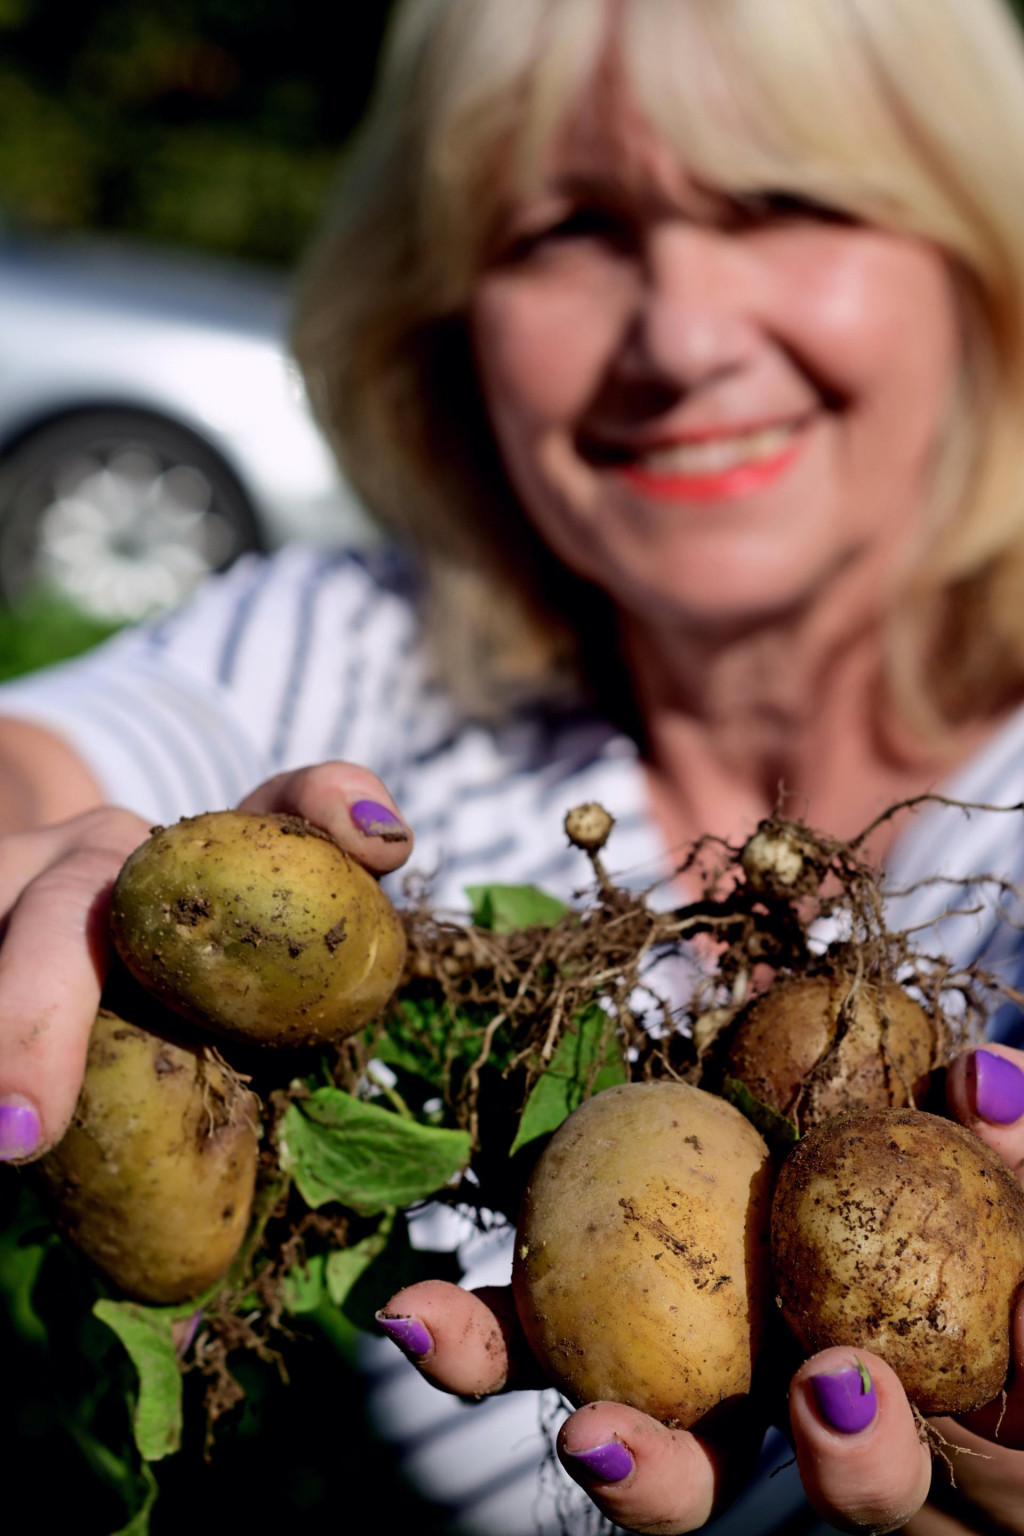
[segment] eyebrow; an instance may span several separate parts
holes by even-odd
[[[612,203],[631,200],[637,196],[638,188],[637,183],[622,175],[613,166],[605,170],[590,172],[572,172],[556,177],[540,189],[541,195],[560,196],[582,201],[590,200]],[[711,187],[691,177],[686,184],[686,189],[698,207],[716,208],[733,200],[734,194],[724,189]],[[662,186],[647,179],[640,189],[648,202],[668,208],[680,207],[679,200]]]

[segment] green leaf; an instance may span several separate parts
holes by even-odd
[[[531,926],[552,926],[569,910],[566,904],[532,885],[485,884],[466,887],[465,891],[471,903],[472,921],[478,926],[500,933]]]
[[[772,1151],[785,1155],[800,1138],[799,1128],[783,1114],[754,1095],[744,1083],[734,1077],[726,1077],[722,1089],[722,1097],[735,1106],[762,1135]]]
[[[355,1326],[365,1331],[376,1329],[375,1312],[397,1291],[425,1279],[458,1280],[462,1274],[455,1253],[415,1249],[410,1242],[408,1224],[401,1212],[386,1220],[369,1241],[376,1246],[376,1239],[383,1235],[384,1241],[351,1278],[351,1282],[340,1303],[341,1312]],[[338,1282],[348,1278],[339,1266],[336,1273]],[[341,1254],[330,1256],[341,1259]]]
[[[148,1536],[150,1524],[150,1516],[159,1493],[157,1481],[148,1463],[144,1461],[142,1465],[143,1485],[143,1503],[124,1526],[114,1536]]]
[[[427,994],[403,997],[391,1012],[385,1034],[374,1041],[374,1055],[400,1072],[404,1071],[417,1077],[425,1090],[420,1097],[439,1095],[450,1099],[452,1088],[479,1056],[481,1042],[494,1010],[477,1007],[451,1007],[446,999]],[[492,1042],[490,1061],[501,1071],[513,1052],[509,1037],[500,1037]]]
[[[366,1216],[429,1198],[469,1164],[471,1141],[467,1132],[427,1126],[364,1102],[337,1088],[320,1088],[300,1103],[290,1104],[278,1128],[278,1146],[282,1165],[292,1176],[303,1199],[313,1208],[335,1200]]]
[[[6,1232],[0,1238],[0,1293],[5,1299],[7,1312],[13,1327],[19,1336],[27,1342],[43,1344],[48,1341],[48,1328],[34,1305],[35,1287],[50,1244],[50,1239],[34,1242],[26,1239],[19,1241],[16,1233]]]
[[[325,1255],[315,1253],[284,1276],[282,1288],[283,1300],[286,1310],[294,1316],[315,1311],[323,1300],[325,1277]]]
[[[158,1460],[180,1449],[182,1425],[182,1380],[172,1333],[172,1321],[181,1308],[152,1308],[133,1303],[101,1299],[93,1306],[93,1314],[116,1334],[131,1358],[139,1377],[139,1391],[133,1414],[133,1433],[139,1452],[146,1461]]]
[[[583,1101],[589,1090],[595,1092],[627,1082],[628,1075],[620,1043],[614,1033],[608,1013],[594,1004],[581,1013],[560,1040],[547,1069],[535,1084],[527,1100],[509,1155],[513,1155],[530,1142],[555,1130]]]
[[[342,1307],[353,1287],[368,1267],[386,1248],[394,1223],[394,1214],[389,1212],[385,1216],[378,1230],[351,1247],[333,1250],[326,1258],[326,1284],[331,1301],[337,1306]]]
[[[115,1490],[127,1509],[132,1511],[126,1523],[113,1536],[148,1536],[150,1515],[159,1493],[157,1481],[149,1464],[144,1461],[137,1465],[131,1465],[87,1429],[72,1419],[67,1424],[69,1433],[88,1464],[103,1484]]]

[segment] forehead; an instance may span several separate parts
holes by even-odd
[[[675,203],[698,192],[700,184],[677,147],[657,127],[632,94],[609,95],[597,81],[567,109],[557,133],[552,137],[536,191],[554,191],[573,196],[611,193],[651,202]]]

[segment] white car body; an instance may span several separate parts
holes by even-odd
[[[288,296],[285,281],[239,265],[152,253],[111,243],[75,239],[53,242],[0,240],[0,461],[50,425],[92,410],[140,412],[186,429],[213,451],[234,477],[251,507],[260,543],[269,549],[293,537],[331,543],[365,543],[375,536],[369,518],[346,487],[309,410],[302,381],[286,349]]]

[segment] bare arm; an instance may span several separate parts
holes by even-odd
[[[104,796],[90,771],[73,750],[63,739],[41,726],[21,720],[0,718],[0,834],[26,831],[66,819],[104,804]]]

